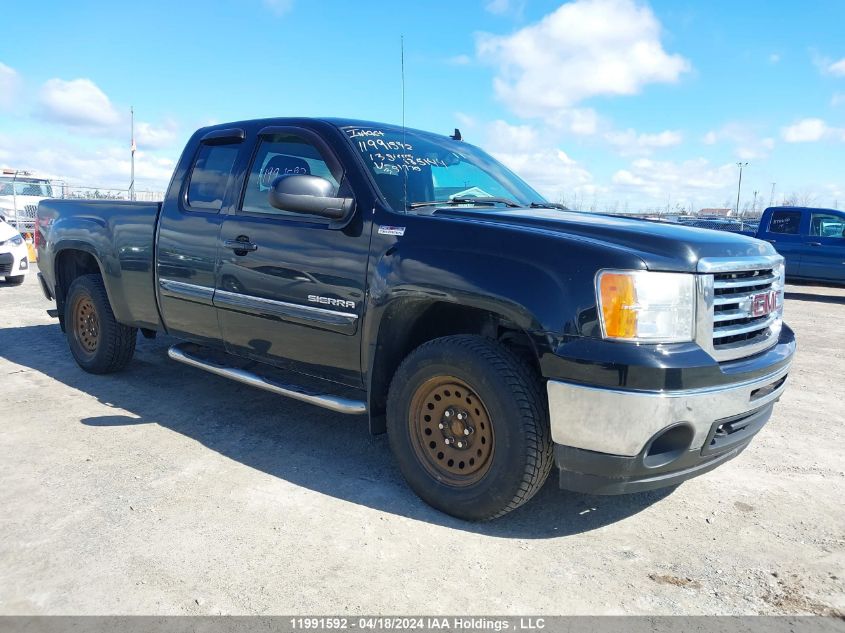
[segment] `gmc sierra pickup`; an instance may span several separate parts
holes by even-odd
[[[186,146],[162,204],[106,201],[45,200],[39,204],[36,241],[43,292],[55,305],[73,357],[89,373],[118,371],[131,360],[138,330],[147,338],[162,332],[183,340],[168,350],[172,360],[345,414],[368,414],[372,433],[385,432],[402,473],[417,495],[440,510],[468,520],[494,519],[534,496],[556,464],[561,488],[599,494],[616,494],[670,486],[714,468],[739,454],[768,420],[785,384],[795,348],[794,333],[782,322],[784,261],[768,243],[747,237],[639,220],[571,212],[547,201],[495,159],[460,139],[368,121],[292,118],[236,122],[199,129]]]

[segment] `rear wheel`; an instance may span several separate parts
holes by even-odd
[[[115,320],[102,279],[99,275],[91,274],[78,277],[71,285],[65,301],[65,326],[69,347],[74,358],[81,368],[91,373],[100,374],[114,372],[124,368],[130,361],[134,353],[137,329],[119,323]]]
[[[552,464],[552,455],[547,409],[539,378],[519,359],[498,343],[476,336],[451,336],[425,343],[406,358],[395,375],[389,393],[387,422],[390,444],[402,472],[412,489],[429,504],[446,513],[468,520],[485,520],[501,516],[529,500],[546,480]]]
[[[5,281],[11,285],[18,285],[23,284],[25,278],[24,274],[19,276],[6,276]]]

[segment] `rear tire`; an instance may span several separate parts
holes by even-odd
[[[422,499],[439,510],[462,519],[477,521],[493,519],[513,510],[529,500],[545,482],[553,462],[547,407],[540,378],[523,362],[499,343],[477,336],[460,335],[437,339],[421,345],[402,362],[392,381],[388,397],[387,424],[390,445],[402,473],[410,486]]]
[[[65,302],[65,329],[71,353],[81,368],[89,373],[103,374],[122,370],[130,361],[134,353],[137,333],[137,329],[116,322],[101,276],[94,273],[77,277],[71,284]]]
[[[9,276],[5,277],[6,282],[11,285],[20,285],[24,283],[25,279],[24,274],[19,276]]]

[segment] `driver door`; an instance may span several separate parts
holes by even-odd
[[[369,242],[359,210],[355,210],[351,221],[343,228],[332,228],[326,219],[277,209],[270,205],[268,195],[273,179],[282,174],[306,174],[325,178],[345,197],[351,197],[340,163],[317,135],[301,128],[277,127],[262,130],[238,206],[222,223],[219,240],[219,270],[214,302],[218,310],[226,351],[357,387],[361,386],[360,355],[360,322],[363,310]]]

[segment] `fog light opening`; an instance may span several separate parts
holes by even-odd
[[[684,454],[689,449],[695,433],[692,428],[684,423],[665,430],[653,437],[646,450],[643,462],[646,467],[655,468],[663,466],[670,463]]]

